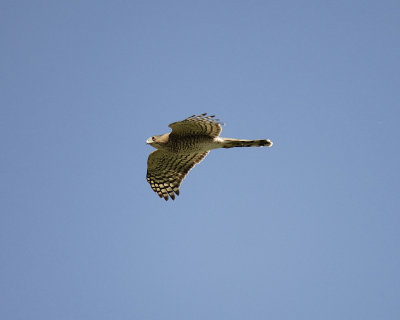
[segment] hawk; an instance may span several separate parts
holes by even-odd
[[[147,169],[147,180],[151,187],[159,196],[167,201],[170,198],[175,200],[175,195],[179,195],[179,188],[183,179],[192,168],[206,157],[210,150],[220,148],[245,147],[269,147],[273,144],[269,139],[257,140],[245,140],[219,137],[222,130],[221,123],[214,115],[209,116],[205,113],[197,116],[193,115],[184,120],[168,124],[172,131],[162,135],[156,135],[147,139],[146,143],[157,149],[150,154],[148,158]]]

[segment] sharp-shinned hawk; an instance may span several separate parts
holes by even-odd
[[[210,150],[220,148],[245,147],[261,147],[265,146],[269,147],[273,144],[269,139],[259,140],[246,140],[218,137],[222,130],[222,123],[217,119],[205,113],[197,116],[193,115],[182,121],[172,123],[168,126],[172,128],[172,132],[166,134],[153,136],[147,139],[146,143],[157,149],[150,154],[148,158],[147,169],[147,180],[152,188],[160,197],[167,200],[171,197],[174,201],[175,195],[179,195],[179,188],[182,181],[190,170],[198,163],[203,160]]]

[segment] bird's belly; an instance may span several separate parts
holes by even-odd
[[[185,153],[196,153],[203,152],[220,147],[218,143],[211,138],[207,139],[202,139],[196,138],[198,139],[183,139],[171,145],[172,146],[172,150],[170,150],[174,152]]]

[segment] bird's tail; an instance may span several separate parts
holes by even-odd
[[[268,139],[258,140],[245,140],[241,139],[223,138],[223,148],[242,147],[262,147],[267,146],[265,147],[270,147],[274,144]]]

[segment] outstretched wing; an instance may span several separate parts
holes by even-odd
[[[207,114],[205,113],[197,116],[195,115],[191,116],[184,120],[177,122],[172,123],[168,126],[172,129],[171,135],[186,135],[184,136],[193,135],[204,135],[209,136],[213,138],[218,137],[222,130],[223,123],[220,122],[219,119],[214,119],[214,115],[210,116],[206,116]]]
[[[167,201],[171,197],[174,201],[175,195],[179,195],[179,188],[182,181],[190,170],[198,163],[202,161],[209,152],[186,154],[177,154],[165,152],[161,150],[156,150],[150,154],[148,160],[147,177],[146,177],[152,189],[158,194],[160,198],[162,197]]]

